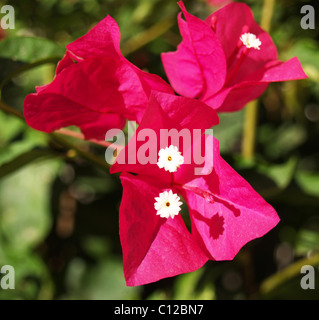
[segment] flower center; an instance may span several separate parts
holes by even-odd
[[[163,218],[169,218],[169,217],[173,218],[177,215],[178,215],[181,209],[180,207],[182,204],[178,195],[172,192],[172,190],[168,190],[170,191],[165,191],[161,193],[160,193],[158,197],[155,197],[156,202],[154,203],[154,207],[157,212],[157,216],[158,215]]]
[[[181,154],[176,146],[170,145],[169,147],[163,148],[158,152],[159,158],[157,164],[159,168],[163,168],[167,171],[171,172],[176,172],[179,167],[184,163],[184,158]]]
[[[242,65],[244,61],[248,55],[251,48],[258,50],[260,50],[261,42],[256,36],[256,35],[248,32],[248,26],[244,26],[242,29],[242,33],[235,49],[227,61],[228,70],[228,74],[226,79],[226,83],[231,82],[238,71]],[[243,45],[245,47],[242,49]]]
[[[261,42],[256,36],[257,35],[248,32],[241,35],[240,39],[244,45],[248,48],[253,48],[257,50],[260,50]]]

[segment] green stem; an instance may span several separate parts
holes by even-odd
[[[127,41],[123,44],[121,50],[124,56],[126,56],[139,49],[145,45],[149,43],[160,36],[166,32],[174,25],[174,20],[170,17],[161,21],[160,21],[150,28],[138,34],[134,37]]]
[[[64,147],[66,147],[70,151],[74,150],[76,154],[77,154],[83,158],[97,165],[104,170],[108,169],[107,162],[100,157],[90,152],[88,152],[82,149],[76,145],[66,139],[61,135],[63,134],[56,133],[52,132],[54,133],[50,133],[50,135],[53,141]]]
[[[22,120],[24,120],[24,117],[22,113],[9,106],[6,104],[1,100],[0,101],[0,110],[4,111],[4,112],[12,115]]]
[[[106,161],[92,153],[86,151],[64,138],[66,136],[70,136],[70,134],[65,134],[64,131],[56,131],[58,132],[53,132],[49,134],[53,141],[58,144],[65,148],[69,149],[69,151],[74,151],[80,156],[87,160],[96,164],[100,167],[105,170],[108,167]],[[7,105],[1,100],[0,101],[0,110],[2,110],[9,114],[10,114],[22,120],[25,120],[23,114],[11,107]],[[103,145],[103,146],[107,147],[107,144]],[[76,138],[80,139],[78,135]],[[92,142],[94,141],[90,141],[88,142]]]
[[[245,116],[243,133],[242,148],[242,157],[246,160],[251,160],[254,158],[255,152],[256,137],[258,117],[258,99],[248,104],[245,109]],[[264,0],[261,22],[261,26],[265,31],[269,32],[274,11],[274,0]]]
[[[275,291],[279,286],[300,274],[300,272],[301,268],[305,265],[309,265],[314,266],[319,264],[319,254],[318,254],[302,259],[294,263],[266,279],[261,285],[260,289],[260,293],[264,296],[268,295]]]
[[[245,112],[244,127],[242,149],[242,155],[244,159],[249,160],[253,159],[255,152],[255,144],[257,127],[258,109],[258,100],[255,100],[247,104]]]
[[[264,0],[264,2],[261,20],[261,26],[265,31],[270,32],[271,25],[271,21],[273,16],[274,10],[275,0]]]
[[[70,130],[68,129],[62,128],[55,131],[53,132],[59,134],[60,134],[64,136],[67,136],[75,138],[80,140],[87,141],[93,144],[94,144],[107,148],[112,147],[110,148],[116,149],[119,151],[120,151],[124,148],[122,146],[106,141],[102,141],[94,139],[85,139],[84,135],[81,133]]]
[[[52,63],[56,64],[61,58],[59,57],[52,57],[40,60],[39,60],[35,62],[24,65],[16,69],[7,75],[0,83],[0,97],[2,94],[2,90],[5,85],[12,79],[27,71],[42,65]]]

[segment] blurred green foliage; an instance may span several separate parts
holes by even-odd
[[[103,148],[75,139],[41,133],[30,128],[20,119],[24,97],[38,86],[51,81],[57,61],[63,56],[65,45],[86,33],[94,25],[109,13],[118,23],[121,29],[123,53],[137,66],[166,78],[161,64],[160,53],[175,49],[180,40],[176,19],[178,11],[177,0],[49,0],[25,1],[0,1],[0,5],[9,4],[15,8],[16,29],[6,31],[6,38],[0,42],[0,85],[2,102],[14,109],[17,116],[0,111],[0,266],[7,264],[15,267],[15,290],[0,290],[0,299],[247,299],[319,299],[318,253],[319,249],[319,27],[315,30],[303,30],[300,26],[300,8],[305,4],[313,5],[319,18],[319,5],[317,1],[276,1],[270,32],[278,48],[280,58],[286,60],[297,55],[310,79],[299,81],[271,84],[266,92],[259,100],[259,114],[255,160],[249,162],[242,160],[241,151],[244,111],[221,115],[220,125],[213,130],[220,142],[222,155],[276,209],[281,219],[280,224],[267,235],[246,245],[233,261],[207,263],[201,270],[137,288],[126,288],[123,274],[118,229],[118,211],[121,198],[121,186],[117,176],[110,176],[103,162],[104,152]],[[302,290],[300,286],[300,262],[305,264],[312,262],[316,269],[316,290]],[[214,8],[199,0],[184,0],[187,10],[204,19]],[[254,12],[256,19],[260,21],[263,1],[247,0]]]

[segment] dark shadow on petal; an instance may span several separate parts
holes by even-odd
[[[231,203],[221,198],[220,198],[214,194],[215,201],[220,203],[230,210],[233,213],[235,217],[239,217],[241,213],[239,209],[237,208]]]
[[[209,232],[210,237],[216,240],[223,234],[224,230],[224,217],[219,215],[218,212],[211,217],[212,218],[207,218],[202,215],[196,211],[193,211],[193,214],[196,219],[203,221],[209,226]]]
[[[215,240],[217,239],[223,234],[224,230],[224,217],[219,215],[217,212],[210,220],[210,236]]]
[[[215,169],[214,167],[212,171],[209,175],[205,176],[204,177],[205,180],[208,186],[209,191],[215,196],[217,193],[217,195],[220,194],[220,182],[217,174]]]
[[[237,208],[232,204],[226,200],[219,198],[218,194],[220,194],[219,185],[219,181],[218,176],[216,173],[215,169],[214,168],[211,174],[212,175],[213,175],[211,179],[211,176],[209,180],[207,177],[206,181],[208,184],[210,192],[212,192],[215,201],[220,203],[226,207],[231,211],[232,211],[235,217],[241,216],[240,215],[240,210]]]

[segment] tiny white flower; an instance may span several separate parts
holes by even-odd
[[[167,171],[171,172],[176,172],[179,167],[184,163],[184,158],[181,154],[176,146],[170,145],[169,147],[163,148],[158,152],[159,158],[157,164],[159,168],[163,168]]]
[[[169,192],[165,191],[159,194],[159,197],[155,197],[156,202],[154,203],[154,207],[157,211],[157,215],[160,215],[160,217],[165,218],[170,218],[168,217],[174,218],[175,215],[178,215],[181,209],[180,207],[183,203],[180,201],[180,197],[176,194],[171,191],[173,190],[169,190]]]
[[[256,36],[255,34],[250,33],[246,33],[241,35],[240,39],[247,48],[253,48],[259,50],[262,43],[261,42]]]

